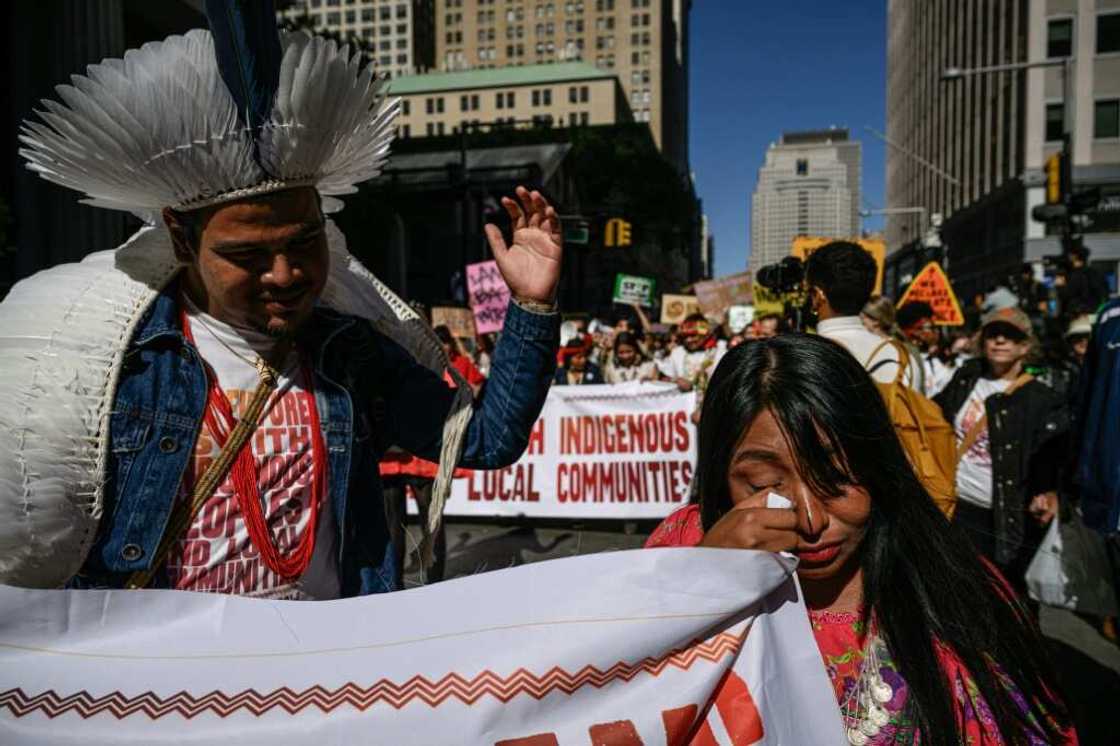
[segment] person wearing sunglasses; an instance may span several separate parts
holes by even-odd
[[[979,356],[963,364],[946,387],[933,400],[940,405],[947,420],[954,424],[958,440],[957,492],[959,505],[954,519],[970,537],[978,550],[1001,568],[1014,588],[1025,596],[1024,573],[1058,507],[1059,468],[1067,445],[1069,412],[1060,396],[1024,371],[1024,362],[1035,341],[1029,317],[1016,306],[991,311],[982,318]]]

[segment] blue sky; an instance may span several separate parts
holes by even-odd
[[[822,0],[697,0],[691,14],[691,85],[690,158],[698,189],[716,241],[715,272],[717,276],[745,270],[749,243],[749,202],[767,146],[785,130],[846,127],[863,143],[863,208],[883,207],[885,146],[864,129],[867,125],[884,132],[886,19],[886,1],[867,0],[845,3]],[[880,229],[882,218],[865,219],[864,229]]]

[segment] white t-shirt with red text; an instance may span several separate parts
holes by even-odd
[[[337,598],[341,592],[336,553],[336,525],[324,483],[314,552],[304,576],[294,581],[284,581],[266,565],[250,540],[229,473],[196,515],[185,537],[170,552],[167,564],[171,588],[292,600]],[[312,457],[311,394],[306,390],[299,356],[291,353],[250,441],[258,470],[260,498],[271,537],[281,556],[288,556],[306,531],[311,514],[313,461]],[[234,328],[186,304],[195,342],[201,355],[215,373],[236,418],[242,416],[260,380],[252,361],[273,351],[279,340],[254,330]],[[178,499],[189,499],[189,491],[221,449],[204,422],[183,480]]]
[[[988,427],[985,426],[975,441],[958,463],[956,482],[958,498],[974,506],[991,509],[993,500],[993,465]],[[968,432],[985,414],[985,401],[989,396],[1004,392],[1012,383],[1004,379],[990,379],[979,377],[968,398],[955,417],[954,424],[958,444],[962,443]]]

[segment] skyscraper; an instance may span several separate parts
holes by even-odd
[[[618,76],[637,121],[648,122],[659,149],[682,170],[687,169],[689,20],[692,0],[504,0],[500,5],[494,0],[436,0],[435,46],[437,67],[445,71],[583,61]]]
[[[433,0],[289,0],[277,11],[280,20],[293,20],[307,16],[315,29],[337,33],[344,39],[358,37],[372,49],[377,70],[395,77],[428,70],[433,67],[434,57]]]
[[[959,293],[970,295],[1019,273],[1022,263],[1062,253],[1057,229],[1031,220],[1031,208],[1044,202],[1042,167],[1047,157],[1062,148],[1063,133],[1072,134],[1074,191],[1099,187],[1101,199],[1090,212],[1084,240],[1099,268],[1115,276],[1120,247],[1120,7],[1091,0],[932,0],[918,4],[908,0],[890,0],[888,7],[887,139],[887,207],[921,207],[944,216],[941,239],[948,248],[949,273]],[[929,258],[917,240],[924,230],[911,215],[887,221],[888,251],[886,286],[902,284]],[[943,80],[944,69],[1048,63],[1050,67],[966,75],[958,80]],[[1070,58],[1068,91],[1061,64]]]
[[[799,235],[835,237],[852,237],[858,235],[861,167],[861,147],[859,142],[850,140],[847,129],[834,129],[783,133],[781,141],[768,147],[764,166],[760,168],[751,208],[751,249],[749,268],[752,273],[764,265],[773,263],[790,254],[792,240]]]

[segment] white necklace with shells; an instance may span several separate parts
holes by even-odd
[[[858,678],[841,707],[841,714],[845,724],[847,739],[852,746],[865,746],[889,723],[890,717],[885,706],[894,697],[894,690],[882,677],[882,654],[886,645],[876,633],[870,633],[864,648],[864,654]]]

